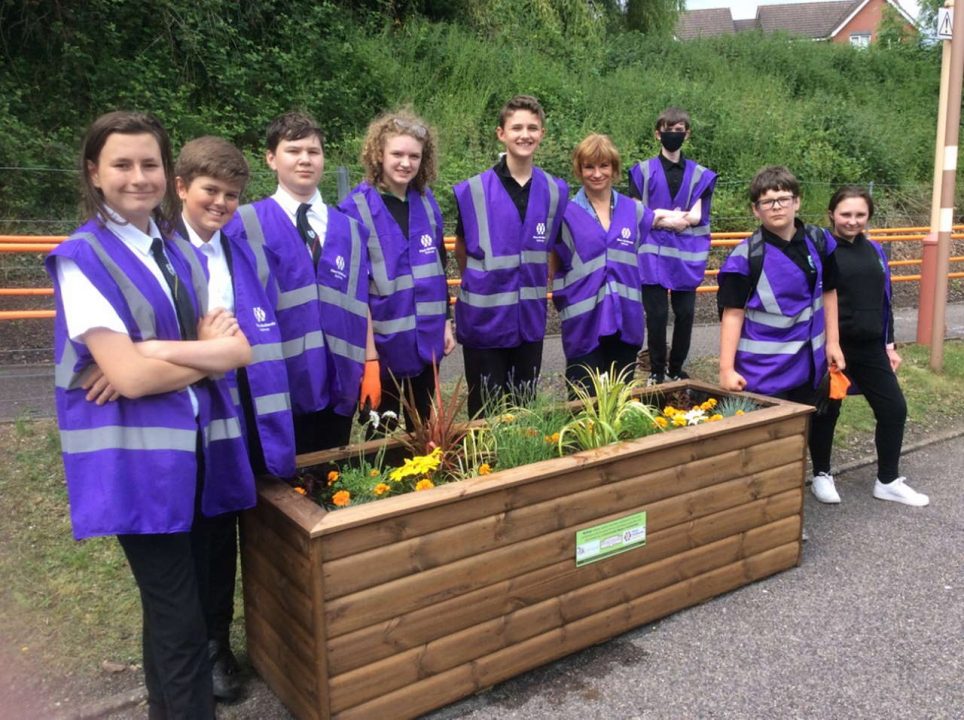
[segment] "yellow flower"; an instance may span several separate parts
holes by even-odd
[[[510,423],[514,422],[515,418],[515,416],[511,414],[507,413],[501,416],[501,421],[505,423]]]
[[[307,495],[307,492],[305,488],[299,486],[295,486],[297,487],[294,487],[294,491],[302,495]]]
[[[672,417],[676,415],[679,411],[672,406],[666,406],[663,410],[663,414],[668,417]]]
[[[419,456],[409,459],[405,459],[403,466],[392,471],[389,476],[391,480],[397,481],[405,477],[418,476],[430,473],[437,469],[441,461],[442,452],[441,448],[435,448],[429,455]]]
[[[430,479],[423,479],[418,482],[415,486],[415,491],[420,491],[430,489],[436,486],[434,484]]]
[[[687,419],[683,413],[678,413],[673,416],[672,421],[673,425],[680,427],[686,426],[688,423]]]
[[[384,483],[377,483],[373,489],[373,493],[377,496],[383,495],[391,490],[390,486]]]
[[[486,475],[491,473],[491,468],[488,463],[484,463],[478,468],[479,475]]]
[[[330,486],[332,485],[339,479],[340,475],[338,471],[333,470],[328,473],[327,478],[327,485]]]
[[[545,442],[549,444],[555,444],[559,442],[560,436],[559,432],[552,433],[554,434],[544,436]]]
[[[717,403],[716,399],[711,398],[706,401],[700,405],[700,409],[707,411],[711,410],[716,407]]]
[[[740,416],[740,415],[744,415],[746,413],[742,410],[736,410],[735,415]]]
[[[371,468],[369,475],[374,478],[379,476],[380,472],[377,468],[373,468],[372,470]]]
[[[712,415],[708,418],[708,422],[712,422],[722,420],[723,418],[722,414],[717,413]]]
[[[659,416],[654,418],[654,422],[658,427],[662,428],[666,428],[669,424],[667,418]]]
[[[337,492],[333,495],[332,500],[333,504],[339,507],[344,507],[350,504],[351,500],[350,492],[343,490]]]

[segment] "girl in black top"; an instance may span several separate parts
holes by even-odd
[[[879,244],[867,238],[863,232],[875,209],[869,191],[856,186],[844,186],[832,196],[828,209],[832,232],[836,239],[838,314],[840,342],[846,365],[845,373],[866,398],[874,413],[876,421],[875,443],[878,461],[878,474],[873,493],[876,498],[916,506],[925,506],[930,502],[928,496],[910,489],[898,469],[907,410],[906,403],[895,374],[902,360],[894,347],[894,332],[889,267]],[[840,498],[831,475],[821,472],[813,479],[812,492],[823,503],[840,503]],[[830,413],[836,423],[841,401],[831,401]]]

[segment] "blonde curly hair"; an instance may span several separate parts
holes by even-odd
[[[386,142],[391,136],[407,135],[422,143],[422,156],[419,169],[411,181],[411,185],[421,194],[437,177],[436,141],[434,129],[409,109],[405,108],[382,114],[369,124],[359,160],[365,169],[365,180],[374,186],[383,189],[383,155]]]

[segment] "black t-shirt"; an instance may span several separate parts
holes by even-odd
[[[503,186],[519,213],[521,219],[524,223],[532,181],[531,177],[524,185],[520,185],[510,173],[505,156],[503,156],[496,165],[492,168],[498,176]],[[457,216],[455,235],[464,239],[464,228],[461,215],[461,210],[456,202]]]
[[[681,185],[685,169],[685,159],[681,152],[679,162],[675,163],[666,158],[661,152],[658,156],[665,176],[666,176],[670,197],[674,198],[678,192]],[[628,195],[636,199],[642,199],[639,191],[634,182],[630,181]],[[668,209],[676,209],[674,208],[665,208]]]
[[[781,251],[804,272],[808,280],[810,293],[812,294],[816,280],[816,268],[811,266],[808,246],[804,238],[805,234],[804,224],[796,218],[794,237],[788,242],[764,228],[761,228],[764,240],[767,245]],[[733,273],[719,275],[718,308],[744,308],[753,290],[750,277]],[[838,281],[838,272],[834,253],[822,258],[823,272],[823,290],[826,292],[837,289]]]
[[[885,275],[879,253],[861,233],[851,242],[838,238],[836,254],[839,276],[842,281],[838,288],[838,313],[841,344],[869,341],[880,341],[884,336],[883,310],[885,297]],[[887,319],[888,323],[886,342],[893,340],[893,313]]]

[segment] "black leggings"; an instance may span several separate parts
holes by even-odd
[[[670,291],[659,285],[644,284],[642,288],[642,300],[644,308],[651,372],[661,374],[668,373],[674,377],[681,371],[689,352],[695,313],[696,290],[676,290]],[[670,351],[669,364],[667,369],[667,355],[666,336],[670,302],[674,313],[672,345]]]
[[[543,344],[542,340],[535,342],[528,342],[512,348],[482,349],[463,346],[463,355],[466,381],[468,385],[468,412],[470,419],[481,412],[486,401],[497,401],[507,395],[514,404],[523,404],[533,396],[541,368]]]
[[[592,384],[589,380],[590,372],[594,370],[598,372],[608,372],[614,364],[616,374],[627,368],[631,368],[630,379],[634,376],[637,356],[641,346],[628,344],[619,339],[619,334],[600,337],[598,346],[588,354],[578,357],[567,359],[566,378],[570,383],[569,392],[569,399],[577,399],[571,385],[579,383],[592,393]]]

